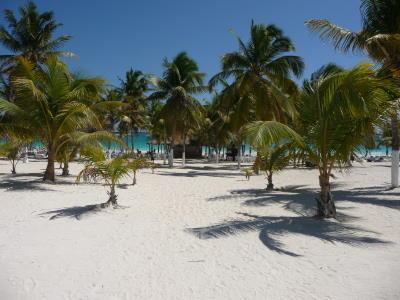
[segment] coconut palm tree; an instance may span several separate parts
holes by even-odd
[[[331,192],[330,178],[335,167],[346,168],[349,164],[349,158],[363,142],[373,131],[388,98],[386,89],[391,85],[389,81],[377,78],[374,71],[369,64],[363,63],[347,71],[333,65],[326,65],[312,75],[310,79],[305,81],[303,85],[302,104],[299,112],[300,116],[300,121],[306,133],[304,137],[304,145],[308,158],[317,166],[319,173],[319,182],[321,190],[317,203],[319,217],[336,217],[336,210]]]
[[[19,18],[15,15],[13,11],[8,9],[4,9],[4,17],[8,25],[9,30],[5,26],[0,26],[0,43],[12,53],[5,55],[0,55],[0,62],[7,68],[18,62],[17,58],[22,56],[35,64],[45,62],[49,56],[54,55],[73,56],[71,52],[58,51],[71,37],[67,35],[61,35],[58,37],[54,38],[55,32],[63,25],[54,21],[54,15],[52,11],[47,11],[40,14],[35,3],[29,0],[26,5],[19,7]]]
[[[160,99],[165,100],[165,104],[162,108],[160,116],[164,121],[170,141],[169,166],[173,167],[173,150],[176,140],[179,138],[183,139],[184,132],[188,124],[197,124],[198,116],[201,115],[199,102],[193,95],[207,90],[203,83],[204,73],[199,72],[199,68],[196,62],[188,56],[186,52],[180,52],[170,61],[164,58],[163,65],[164,71],[162,79],[154,76],[150,79],[155,87],[156,91],[149,96],[150,99]],[[182,142],[184,147],[185,141]]]
[[[285,122],[288,116],[293,116],[295,112],[294,102],[292,98],[298,94],[296,85],[291,78],[300,76],[304,68],[304,64],[301,57],[289,54],[296,50],[291,40],[283,34],[282,30],[274,25],[255,24],[252,22],[250,29],[250,40],[246,43],[238,36],[239,51],[226,54],[221,58],[222,71],[210,79],[210,85],[214,86],[228,79],[232,79],[233,83],[229,85],[223,83],[223,90],[221,94],[221,107],[227,111],[231,111],[230,120],[234,132],[240,133],[242,127],[250,121],[259,120],[275,120]],[[238,167],[240,168],[240,157],[241,151],[239,151]],[[243,143],[239,138],[239,146]]]
[[[104,82],[102,78],[74,78],[70,73],[66,65],[54,57],[50,57],[41,68],[36,68],[34,64],[23,58],[19,58],[19,62],[14,71],[16,75],[12,79],[12,85],[15,95],[14,101],[0,100],[0,110],[10,116],[8,127],[15,127],[17,131],[30,130],[34,136],[45,142],[48,150],[48,164],[43,179],[55,181],[54,163],[58,151],[62,145],[70,141],[68,136],[73,133],[81,131],[93,132],[101,129],[101,125],[95,109],[96,104],[103,108],[104,104],[98,101]]]
[[[386,0],[382,1],[372,0],[361,0],[360,10],[362,18],[362,29],[358,32],[354,32],[348,29],[333,24],[327,20],[315,19],[307,21],[306,24],[312,32],[317,32],[323,40],[330,41],[336,49],[346,52],[364,52],[372,59],[381,64],[383,68],[390,71],[392,79],[400,82],[400,13],[400,1],[396,0]],[[392,113],[392,169],[391,184],[393,188],[399,186],[399,142],[398,119],[398,99],[400,95],[394,96],[394,102],[395,109]]]

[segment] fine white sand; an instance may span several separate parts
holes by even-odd
[[[10,168],[7,161],[1,160],[0,168],[0,299],[343,299],[400,299],[400,190],[388,190],[390,171],[388,163],[371,163],[357,164],[349,173],[341,174],[337,172],[334,181],[334,193],[340,220],[323,221],[312,218],[318,180],[316,170],[290,169],[275,175],[275,182],[278,187],[284,187],[285,191],[265,192],[265,176],[253,176],[249,182],[233,165],[221,164],[217,170],[213,164],[190,163],[186,169],[158,169],[154,174],[146,170],[139,172],[137,186],[125,185],[117,191],[122,208],[88,211],[88,205],[98,204],[107,200],[106,190],[101,184],[75,185],[73,176],[66,178],[58,177],[58,184],[41,183],[40,177],[45,165],[44,161],[18,165],[16,176],[7,175]],[[72,174],[76,174],[82,166],[72,163]]]

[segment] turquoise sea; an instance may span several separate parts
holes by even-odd
[[[163,147],[162,145],[158,146],[159,145],[148,145],[151,140],[150,136],[147,133],[141,132],[134,134],[133,140],[131,135],[125,136],[124,139],[127,144],[130,148],[138,149],[143,152],[149,151],[150,147],[154,147],[151,149],[162,151]],[[386,155],[386,147],[382,146],[374,149],[368,150],[368,155],[377,156],[382,156]],[[244,147],[245,149],[244,151],[245,155],[255,154],[255,151],[247,143]],[[109,145],[111,150],[119,150],[120,147],[116,144]],[[358,152],[359,152],[360,156],[364,156],[366,152],[365,148],[361,147]],[[203,146],[203,154],[206,154],[208,151],[208,147]],[[391,151],[390,146],[388,150],[390,156]]]
[[[147,133],[143,132],[138,132],[133,137],[130,135],[123,136],[124,140],[130,149],[138,149],[143,152],[146,152],[153,148],[156,152],[163,150],[163,145],[150,145],[151,138]],[[368,150],[368,155],[379,156],[386,155],[386,147],[382,146],[378,148]],[[120,150],[120,146],[114,142],[109,144],[105,144],[104,147],[112,151],[116,151]],[[255,151],[249,145],[245,145],[245,155],[255,154]],[[31,146],[37,148],[43,147],[42,143],[38,142],[34,142]],[[361,156],[364,156],[366,152],[365,149],[362,148],[358,151]],[[208,147],[203,146],[203,155],[208,151]],[[389,154],[391,153],[391,149],[389,147]],[[2,142],[0,139],[0,143]]]

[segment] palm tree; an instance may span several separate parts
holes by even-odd
[[[69,134],[64,134],[66,135],[62,138],[67,140],[66,142],[60,141],[61,146],[59,148],[56,157],[57,161],[63,164],[62,172],[62,176],[69,176],[69,162],[75,158],[82,150],[85,154],[85,151],[89,148],[91,152],[95,150],[99,151],[103,151],[103,145],[109,143],[113,142],[122,146],[125,147],[125,143],[120,139],[116,136],[108,131],[96,131],[88,133],[84,132],[73,132]]]
[[[121,181],[123,179],[130,176],[134,168],[135,168],[139,165],[134,161],[130,161],[127,156],[117,157],[110,160],[106,160],[104,156],[96,159],[91,158],[85,165],[82,171],[78,175],[76,180],[78,183],[82,181],[87,182],[95,182],[99,180],[104,180],[105,185],[109,187],[109,193],[108,191],[109,198],[107,202],[101,205],[103,207],[107,207],[111,205],[114,207],[118,207],[117,196],[115,192],[115,188]]]
[[[143,128],[148,126],[148,121],[146,108],[147,104],[147,99],[145,95],[149,88],[149,83],[147,78],[140,70],[133,70],[132,68],[126,72],[124,79],[120,79],[121,86],[120,91],[121,98],[124,105],[121,109],[122,111],[119,129],[120,133],[131,134],[131,148],[134,149],[134,136],[138,128]]]
[[[288,142],[283,144],[276,145],[272,145],[256,150],[260,153],[259,155],[259,159],[255,161],[254,165],[254,169],[258,169],[265,172],[268,180],[267,190],[274,190],[273,178],[273,174],[283,169],[288,166],[291,159],[290,149],[294,146]]]
[[[400,13],[400,1],[396,0],[386,0],[382,1],[372,0],[362,0],[360,8],[362,19],[362,29],[358,32],[354,32],[350,30],[333,24],[326,20],[316,19],[307,21],[306,24],[312,32],[317,32],[323,40],[331,41],[335,49],[341,50],[345,52],[364,52],[373,60],[381,64],[384,70],[389,70],[393,79],[399,82],[400,78]],[[399,183],[399,142],[398,119],[398,99],[400,95],[398,94],[393,100],[395,108],[392,114],[392,158],[391,183],[392,187],[398,187]]]
[[[57,153],[62,145],[69,142],[71,134],[82,131],[93,132],[101,129],[101,125],[95,109],[96,105],[105,106],[98,99],[104,83],[104,79],[96,78],[75,78],[70,74],[66,65],[54,57],[50,57],[41,68],[37,68],[30,62],[23,58],[19,58],[19,63],[15,68],[15,77],[11,80],[15,96],[14,102],[0,99],[0,110],[6,113],[10,118],[8,126],[14,127],[20,131],[29,129],[35,137],[39,138],[45,142],[48,150],[48,163],[43,179],[55,181],[54,164]]]
[[[232,135],[229,121],[229,117],[224,112],[220,110],[220,101],[221,95],[217,93],[213,98],[211,103],[205,107],[205,111],[206,115],[202,122],[200,131],[197,133],[200,134],[200,138],[207,146],[215,148],[216,158],[216,162],[218,165],[221,150],[224,146],[228,144],[232,137]]]
[[[164,72],[162,78],[152,77],[151,80],[157,90],[148,97],[151,99],[161,99],[165,100],[165,104],[161,109],[160,117],[164,120],[168,135],[170,138],[169,163],[171,168],[173,165],[173,150],[175,142],[178,138],[182,138],[183,147],[185,147],[184,135],[188,124],[198,124],[198,117],[201,113],[200,106],[198,100],[193,97],[194,94],[201,92],[206,91],[206,87],[203,86],[203,79],[205,75],[199,71],[197,63],[184,52],[181,52],[171,61],[165,58],[163,62]],[[183,150],[183,164],[185,153]]]
[[[226,54],[221,58],[222,71],[211,78],[210,85],[214,86],[222,82],[224,87],[221,98],[221,108],[231,112],[230,121],[234,132],[240,133],[241,128],[250,121],[259,120],[275,120],[283,122],[295,113],[293,96],[297,95],[297,86],[291,79],[292,75],[299,78],[304,68],[304,63],[299,56],[292,55],[288,53],[295,51],[292,41],[283,34],[282,30],[274,25],[255,24],[252,22],[250,30],[250,41],[246,44],[238,37],[239,51]],[[223,82],[228,79],[233,79],[233,83],[229,85]],[[239,149],[242,142],[239,138]],[[238,162],[240,167],[240,156]]]
[[[0,156],[5,156],[10,162],[12,167],[11,172],[12,174],[16,174],[16,167],[18,163],[21,158],[21,153],[23,148],[26,144],[26,140],[24,140],[16,136],[12,135],[8,135],[8,140],[4,143],[0,143]]]
[[[54,55],[73,56],[71,52],[58,51],[71,37],[67,35],[62,35],[53,39],[54,33],[63,25],[54,21],[54,15],[52,11],[48,11],[41,13],[38,10],[36,5],[32,1],[28,1],[26,5],[20,7],[18,11],[20,16],[17,18],[12,10],[4,9],[4,16],[10,30],[7,30],[4,26],[0,26],[0,43],[12,53],[7,55],[0,55],[0,60],[7,68],[18,62],[17,58],[22,56],[35,64],[45,62],[49,56]]]
[[[350,157],[363,142],[374,130],[375,126],[388,98],[386,89],[390,86],[390,82],[377,78],[373,70],[369,64],[363,63],[347,71],[333,65],[326,65],[312,75],[310,79],[305,81],[303,85],[302,102],[300,110],[300,121],[306,133],[304,138],[305,142],[304,147],[308,157],[317,166],[319,173],[319,182],[321,189],[320,195],[317,200],[319,217],[336,217],[336,210],[331,193],[330,180],[334,167],[344,168],[348,166]]]
[[[334,167],[344,168],[348,166],[350,157],[362,143],[366,137],[370,135],[379,118],[379,114],[384,110],[390,96],[386,90],[394,88],[389,80],[384,80],[375,76],[375,72],[369,64],[365,63],[357,66],[350,70],[346,71],[334,65],[325,66],[313,74],[310,79],[305,81],[303,85],[302,100],[299,111],[300,132],[304,134],[303,138],[285,125],[275,121],[260,121],[250,123],[246,129],[250,142],[259,148],[263,148],[291,140],[304,149],[308,158],[317,166],[319,173],[319,182],[321,190],[317,203],[319,217],[336,217],[336,210],[331,193],[330,179]]]

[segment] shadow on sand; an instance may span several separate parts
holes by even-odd
[[[327,242],[338,242],[356,246],[370,244],[386,244],[391,242],[372,237],[380,234],[359,227],[347,224],[359,218],[344,213],[343,210],[350,210],[355,208],[342,206],[341,202],[346,201],[380,206],[395,209],[400,209],[400,200],[385,199],[385,195],[400,195],[399,192],[390,191],[385,187],[357,188],[350,190],[333,192],[338,208],[337,220],[323,220],[312,217],[316,214],[315,208],[316,204],[315,200],[318,190],[298,185],[286,187],[284,191],[268,191],[260,189],[252,189],[232,190],[230,194],[208,199],[208,201],[241,201],[243,206],[259,206],[280,205],[284,208],[298,215],[294,217],[286,216],[279,217],[273,216],[262,216],[240,213],[241,217],[212,226],[186,229],[191,233],[202,239],[217,238],[255,230],[259,231],[259,239],[268,249],[291,256],[299,256],[299,254],[284,249],[283,244],[278,240],[285,235],[292,233],[315,237]]]
[[[201,239],[217,238],[255,230],[259,231],[259,239],[268,249],[278,253],[296,257],[301,255],[283,248],[283,243],[278,239],[283,237],[287,234],[299,234],[314,237],[326,242],[338,242],[348,244],[354,246],[359,246],[369,244],[386,244],[391,242],[382,240],[378,238],[367,236],[370,234],[378,234],[375,232],[369,231],[358,227],[349,225],[333,220],[322,220],[314,218],[301,216],[297,217],[273,217],[253,215],[245,213],[237,213],[249,219],[238,219],[207,227],[191,228],[186,230],[195,235]]]
[[[78,206],[48,211],[40,214],[40,216],[50,216],[49,220],[53,220],[61,218],[74,218],[80,221],[82,218],[101,213],[104,213],[110,210],[120,209],[124,209],[128,207],[123,206],[111,207],[113,206],[107,207],[102,207],[102,204],[98,204],[94,205]]]

